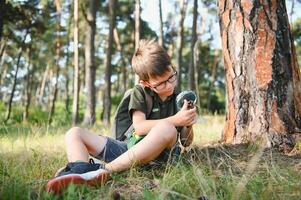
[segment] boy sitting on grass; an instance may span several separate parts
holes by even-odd
[[[140,84],[144,89],[153,99],[153,109],[146,120],[147,106],[143,92],[137,85],[133,89],[128,109],[133,122],[135,136],[143,136],[142,140],[130,148],[128,148],[127,143],[113,139],[109,137],[96,135],[87,130],[76,127],[71,128],[66,134],[65,140],[67,155],[69,163],[57,172],[54,178],[47,183],[46,190],[49,192],[59,193],[70,184],[82,184],[95,185],[105,182],[110,172],[124,171],[137,164],[146,164],[152,161],[167,161],[168,157],[179,153],[179,143],[178,141],[179,137],[183,146],[188,146],[192,143],[193,137],[193,132],[192,125],[196,122],[197,118],[196,108],[189,109],[186,99],[181,110],[177,112],[176,101],[177,92],[175,90],[177,77],[177,73],[173,67],[169,56],[166,51],[153,40],[141,40],[138,47],[133,56],[132,61],[132,65],[133,69],[140,79]],[[107,164],[96,164],[89,159],[89,155],[105,162]]]

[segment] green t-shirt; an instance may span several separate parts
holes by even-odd
[[[153,120],[166,118],[176,114],[177,113],[176,98],[179,92],[175,89],[173,94],[170,96],[164,101],[162,101],[158,95],[155,92],[148,88],[145,88],[145,92],[149,94],[152,97],[153,103],[152,111],[147,119],[151,119]],[[136,85],[133,89],[129,104],[129,113],[131,117],[134,110],[138,110],[146,114],[147,116],[147,104],[144,95],[143,91],[139,90]],[[133,133],[131,138],[129,140],[129,148],[141,140],[143,137],[135,135],[135,133]]]

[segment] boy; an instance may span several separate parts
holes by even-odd
[[[177,73],[171,64],[170,58],[164,49],[153,40],[141,40],[138,47],[133,56],[132,61],[132,65],[133,69],[140,79],[140,85],[144,86],[145,90],[153,99],[153,108],[147,120],[146,118],[147,106],[144,97],[143,91],[137,85],[133,90],[129,105],[129,112],[132,118],[134,129],[134,135],[143,137],[143,139],[132,147],[128,149],[126,142],[118,141],[108,137],[93,134],[87,130],[76,127],[71,128],[66,134],[65,140],[68,162],[67,166],[57,172],[54,178],[47,183],[46,190],[51,192],[59,193],[71,183],[93,185],[105,182],[109,172],[117,172],[129,169],[132,166],[138,164],[146,164],[155,159],[165,161],[169,158],[163,155],[173,154],[178,146],[178,135],[183,146],[188,146],[192,143],[193,137],[192,125],[196,122],[197,117],[196,108],[189,109],[186,100],[181,110],[177,111],[175,99],[177,94],[175,90],[177,77]],[[106,162],[106,165],[89,162],[89,155]]]

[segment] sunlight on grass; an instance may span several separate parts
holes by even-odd
[[[194,126],[194,134],[195,132],[194,144],[205,144],[209,143],[216,142],[221,139],[221,136],[222,132],[225,122],[225,117],[223,116],[216,115],[212,116],[200,116],[198,122]]]
[[[30,133],[25,133],[29,131],[24,128],[24,132],[22,132],[22,129],[18,129],[14,132],[10,132],[4,135],[0,136],[0,152],[5,153],[17,153],[21,152],[34,150],[42,152],[55,153],[60,153],[64,152],[64,135],[65,129],[59,129],[53,130],[56,132],[49,132],[47,129],[33,126],[32,125]]]
[[[119,197],[123,199],[199,199],[204,196],[211,199],[298,199],[301,194],[300,189],[301,185],[300,181],[301,177],[300,171],[301,167],[300,157],[288,157],[276,151],[260,149],[256,144],[235,146],[219,145],[209,146],[219,140],[224,126],[224,116],[202,116],[194,127],[195,135],[194,146],[186,153],[181,156],[179,162],[173,162],[154,167],[135,167],[121,173],[112,173],[111,178],[107,183],[99,187],[71,186],[63,193],[60,199],[113,199]],[[71,127],[42,127],[32,126],[24,127],[0,127],[0,199],[57,199],[44,191],[45,185],[54,174],[57,169],[65,165],[67,161],[64,144],[64,134]],[[111,128],[98,124],[90,129],[93,133],[109,135]]]

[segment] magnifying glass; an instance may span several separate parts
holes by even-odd
[[[185,90],[187,91],[184,91],[177,95],[176,100],[177,109],[180,110],[183,106],[185,98],[188,102],[188,107],[189,109],[193,108],[196,103],[197,99],[197,97],[195,93],[195,92],[189,90]]]

